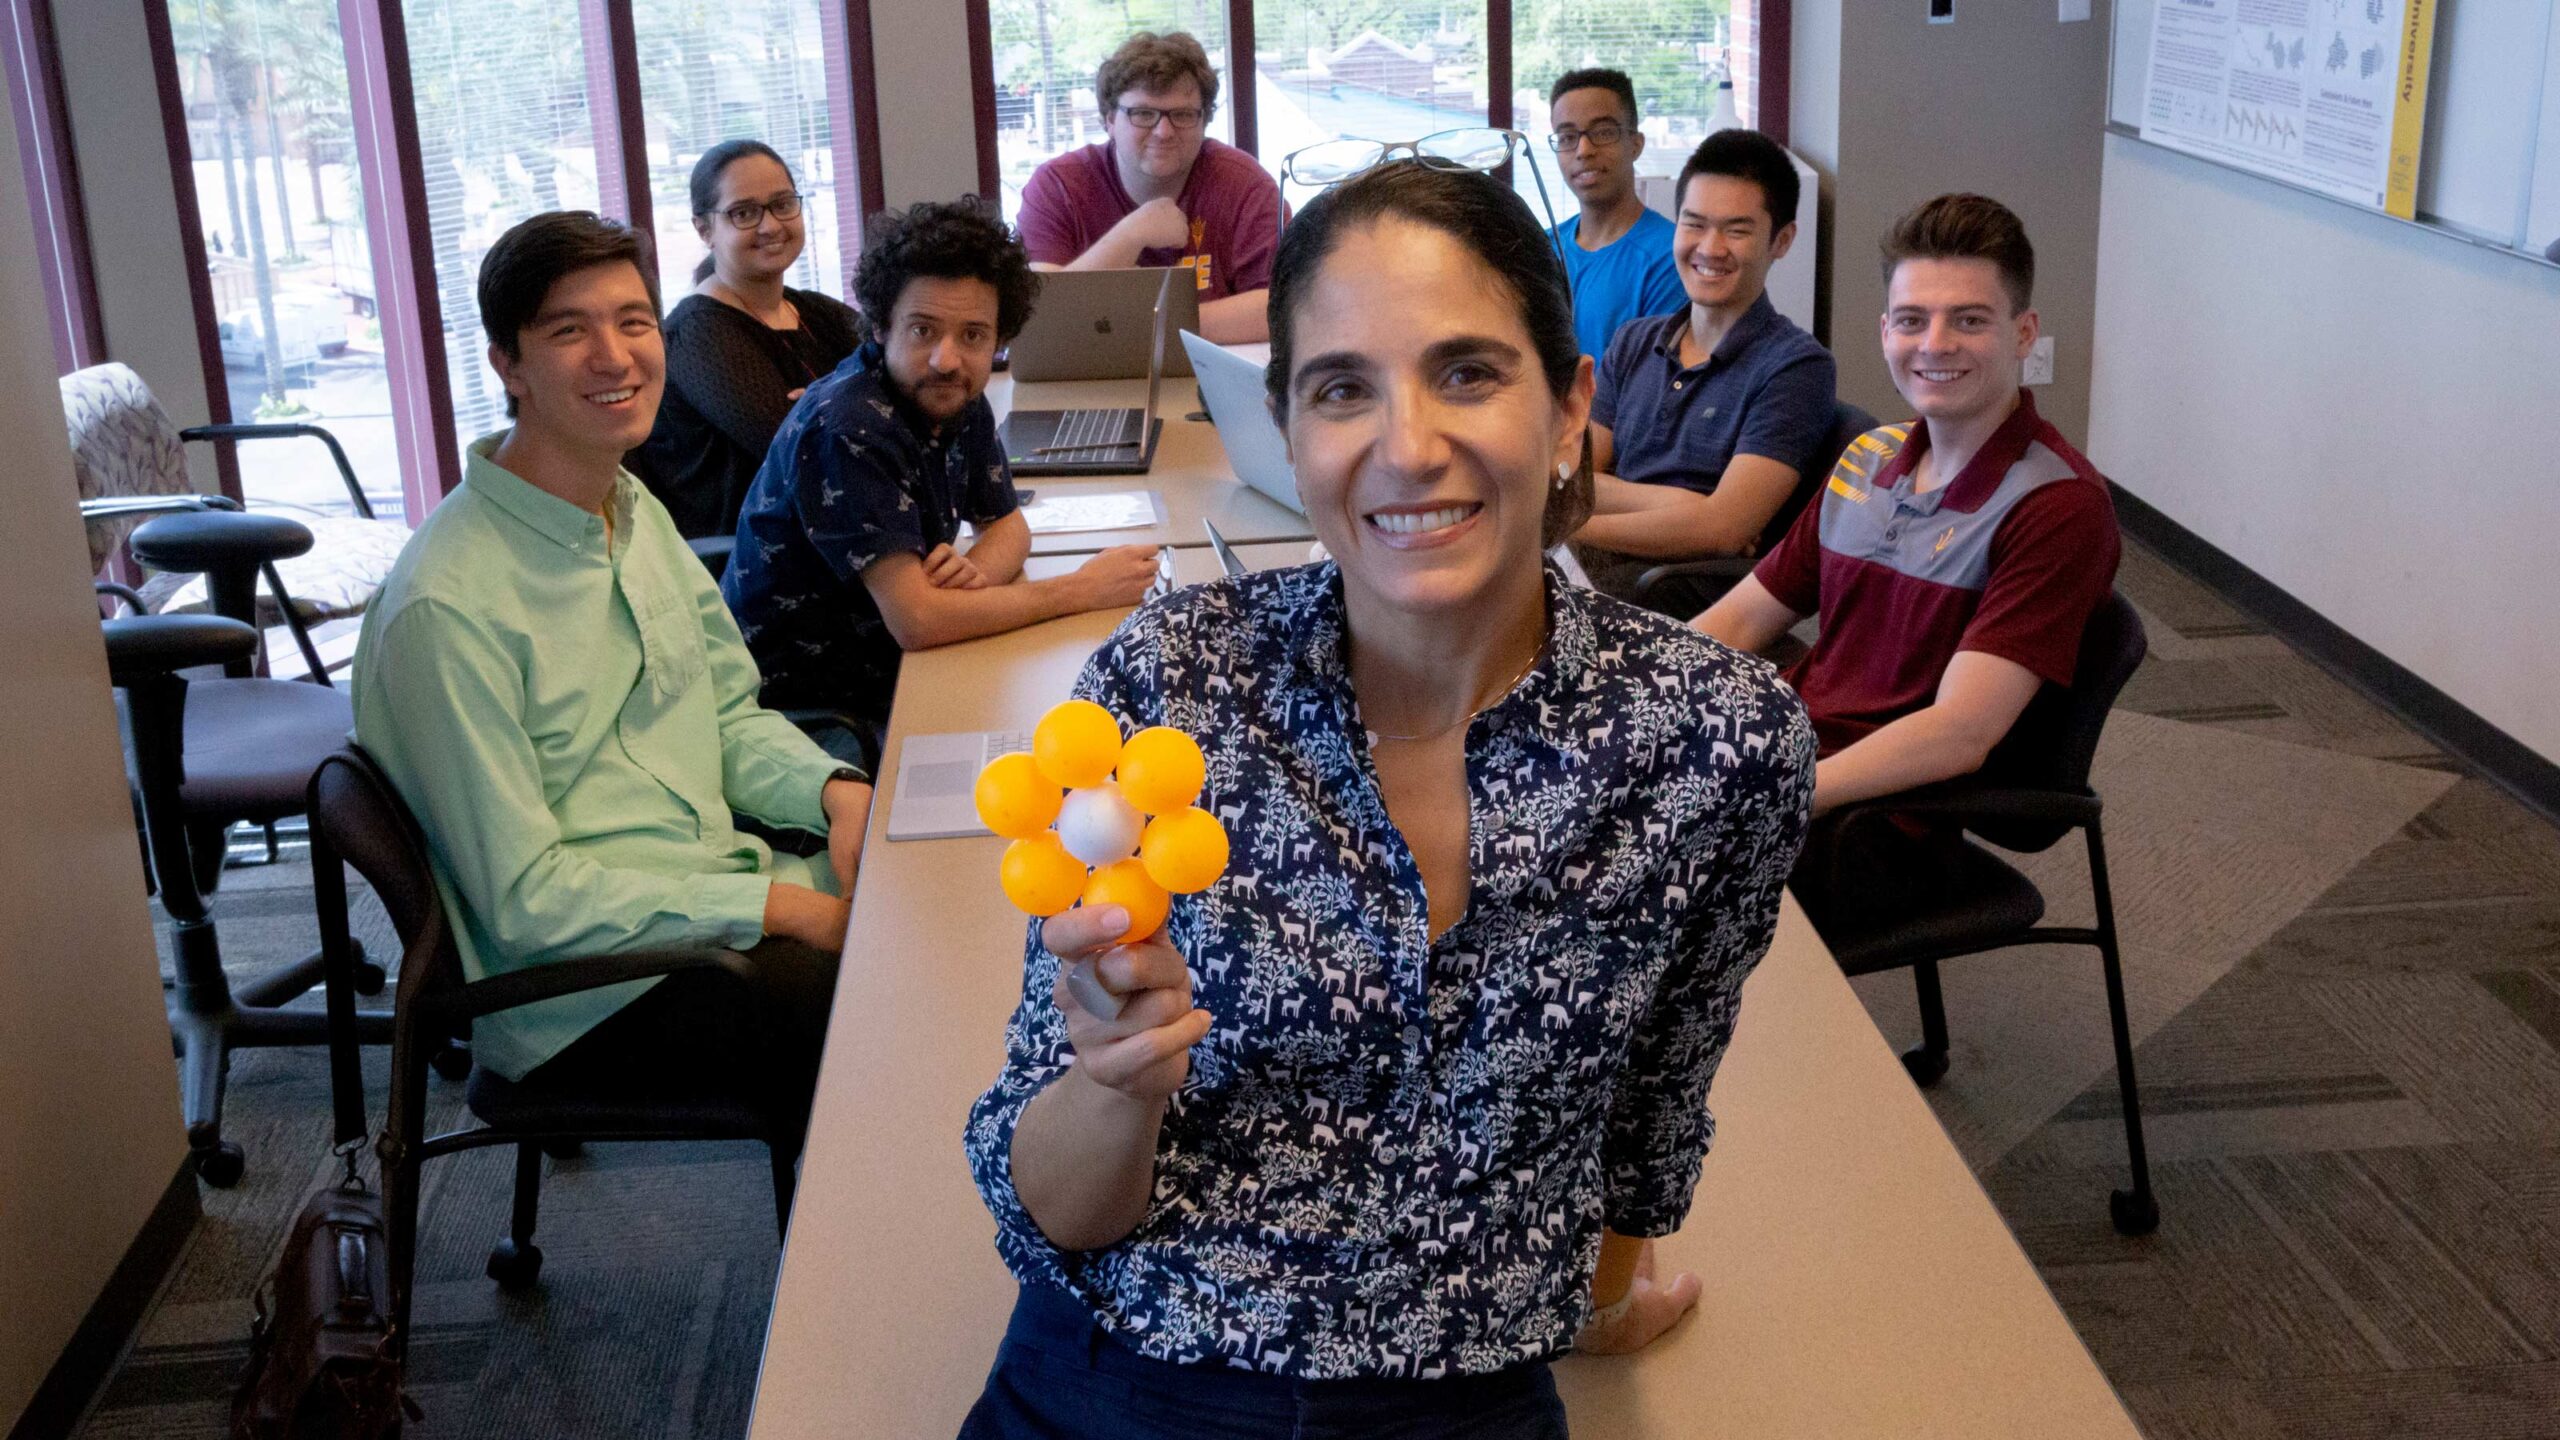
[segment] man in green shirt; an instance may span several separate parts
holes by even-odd
[[[656,293],[634,230],[584,212],[551,212],[516,225],[487,254],[478,284],[490,364],[504,382],[513,427],[471,445],[463,482],[422,523],[365,617],[353,687],[356,734],[419,817],[467,974],[475,978],[581,955],[688,947],[747,949],[756,980],[745,988],[723,970],[690,971],[543,1002],[476,1021],[472,1043],[479,1063],[509,1080],[574,1072],[675,1089],[697,1078],[764,1083],[803,1119],[827,1020],[871,786],[757,701],[759,677],[715,585],[659,504],[619,463],[650,432],[665,371]],[[778,852],[732,825],[733,809],[773,826],[827,834],[826,862]]]

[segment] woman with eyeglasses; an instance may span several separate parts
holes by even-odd
[[[1077,689],[1134,728],[1169,723],[1202,740],[1210,807],[1233,837],[1227,876],[1130,945],[1121,907],[1078,908],[1036,925],[1002,1072],[971,1112],[966,1149],[1022,1296],[964,1437],[1356,1435],[1550,1440],[1567,1432],[1547,1362],[1568,1349],[1616,1353],[1649,1344],[1697,1301],[1695,1277],[1655,1277],[1647,1241],[1682,1223],[1712,1130],[1705,1099],[1807,824],[1815,750],[1803,708],[1768,667],[1663,619],[1569,584],[1541,555],[1589,511],[1591,367],[1577,352],[1558,261],[1525,205],[1493,177],[1423,158],[1388,162],[1344,181],[1309,204],[1284,236],[1272,275],[1269,397],[1327,561],[1189,588],[1137,611],[1087,666]],[[1117,1013],[1088,1008],[1061,977],[1067,964],[1092,964]]]
[[[673,308],[665,322],[666,382],[663,402],[649,440],[629,457],[629,466],[663,503],[686,538],[731,535],[737,528],[740,506],[784,417],[805,388],[840,364],[860,343],[858,314],[839,300],[783,283],[805,244],[802,198],[781,155],[762,142],[739,138],[713,146],[698,159],[689,179],[694,228],[710,250],[695,272],[696,288]]]

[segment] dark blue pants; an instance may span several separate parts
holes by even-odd
[[[1428,1380],[1293,1380],[1218,1364],[1178,1365],[1143,1357],[1106,1333],[1078,1300],[1049,1286],[1024,1286],[983,1393],[960,1430],[960,1440],[1375,1440],[1563,1440],[1568,1424],[1549,1369],[1542,1361],[1487,1375]]]

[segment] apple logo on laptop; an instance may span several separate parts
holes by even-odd
[[[1094,322],[1094,327],[1097,334],[1107,335],[1113,332],[1112,322],[1108,316],[1097,318]]]

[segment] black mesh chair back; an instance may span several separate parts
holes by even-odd
[[[1766,556],[1782,541],[1808,506],[1819,496],[1842,455],[1858,437],[1879,426],[1875,416],[1848,401],[1835,400],[1831,430],[1818,454],[1800,477],[1794,491],[1763,531],[1755,555]]]
[[[2147,654],[2147,637],[2138,614],[2121,594],[2110,591],[2094,608],[2085,628],[2073,682],[2068,688],[2045,684],[1983,765],[1979,778],[1990,784],[2077,794],[2087,793],[2095,751],[2115,700]],[[2073,829],[2063,821],[1978,820],[1966,828],[2007,850],[2031,853],[2047,849]]]

